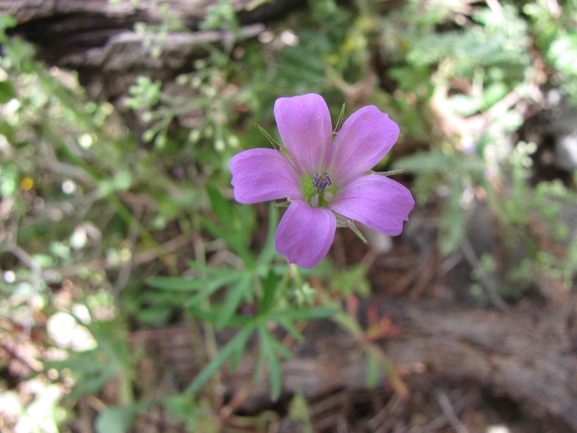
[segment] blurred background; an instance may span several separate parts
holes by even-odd
[[[211,0],[10,0],[0,4],[0,432],[202,432],[488,432],[577,432],[577,136],[577,2],[552,0]],[[275,98],[317,92],[327,100],[335,123],[344,102],[346,117],[362,106],[375,104],[400,125],[402,135],[377,170],[408,169],[392,177],[410,188],[417,203],[401,236],[393,238],[359,227],[370,243],[366,246],[351,230],[339,229],[328,257],[315,269],[300,272],[274,251],[272,239],[283,210],[266,204],[247,206],[234,203],[228,165],[232,156],[245,149],[271,146],[255,126],[256,122],[278,139],[273,113]]]

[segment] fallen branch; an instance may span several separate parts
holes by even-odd
[[[426,376],[428,381],[471,381],[562,420],[577,432],[577,418],[574,411],[577,406],[577,358],[575,354],[575,342],[577,338],[577,304],[575,296],[563,305],[544,308],[534,305],[513,309],[509,313],[481,310],[469,310],[426,303],[378,301],[380,313],[391,317],[394,324],[400,326],[400,334],[379,343],[399,372],[410,381],[411,377]],[[283,394],[290,395],[301,391],[307,398],[316,399],[341,389],[357,390],[365,387],[367,369],[362,349],[354,339],[329,320],[310,323],[304,332],[306,339],[294,346],[295,357],[283,364]],[[190,382],[200,367],[196,363],[189,329],[155,331],[153,339],[147,330],[132,335],[132,342],[140,341],[159,367],[178,373],[183,380]],[[252,380],[257,352],[249,349],[236,372],[232,374],[225,370],[222,377],[228,396],[236,393]],[[269,401],[269,387],[265,380],[254,385],[251,397],[244,402],[243,409],[250,411],[267,405]]]

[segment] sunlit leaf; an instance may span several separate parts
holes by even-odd
[[[4,104],[12,99],[16,96],[16,91],[13,85],[8,81],[0,81],[0,104]]]
[[[136,415],[136,409],[132,406],[109,406],[97,415],[95,422],[95,428],[98,433],[127,433],[132,425]]]

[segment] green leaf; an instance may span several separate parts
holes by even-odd
[[[186,431],[195,431],[196,424],[198,421],[199,416],[201,416],[202,412],[197,405],[194,396],[183,394],[172,394],[162,398],[163,406],[174,421],[186,424]]]
[[[272,203],[269,207],[269,218],[267,236],[267,240],[260,253],[257,260],[257,264],[262,266],[270,263],[277,254],[274,245],[274,241],[277,228],[279,220],[279,214],[278,209],[274,207]]]
[[[259,306],[259,311],[260,315],[264,315],[269,312],[272,306],[277,290],[279,281],[279,277],[275,274],[273,270],[270,270],[265,280],[263,289],[264,293]]]
[[[239,244],[246,249],[247,246],[250,245],[252,238],[254,219],[253,211],[251,206],[243,205],[237,208],[239,216],[238,221],[239,224],[235,224],[235,232],[239,238]]]
[[[234,212],[233,208],[216,187],[212,185],[207,185],[207,192],[213,211],[223,229],[222,229],[212,222],[206,219],[202,221],[202,225],[216,237],[223,239],[227,244],[245,263],[250,268],[254,263],[252,255],[248,248],[249,240],[252,235],[252,212],[249,206],[242,206],[238,212]]]
[[[187,263],[190,268],[198,272],[199,273],[205,273],[208,275],[220,275],[223,273],[223,269],[214,267],[204,264],[196,262],[192,260],[191,260],[187,262]]]
[[[252,0],[250,4],[247,6],[247,10],[250,11],[254,10],[255,9],[268,3],[271,3],[275,0]]]
[[[275,318],[275,320],[289,332],[296,340],[301,341],[305,338],[304,337],[301,332],[298,331],[289,321],[285,320],[282,318]]]
[[[274,401],[278,400],[282,389],[282,371],[280,363],[276,356],[273,355],[268,358],[269,374],[271,386],[271,399]]]
[[[215,215],[218,219],[221,224],[225,227],[226,231],[230,233],[234,231],[234,227],[231,216],[233,215],[232,209],[229,203],[222,195],[218,189],[213,185],[208,184],[207,187],[207,191],[208,197],[210,201],[212,209]]]
[[[291,359],[293,356],[292,352],[281,343],[277,340],[269,333],[270,339],[270,344],[274,350],[275,352],[279,352],[283,357],[287,359]]]
[[[198,277],[194,278],[172,277],[160,277],[152,278],[146,281],[153,287],[165,290],[188,291],[195,291],[199,290],[208,291],[212,291],[238,280],[243,274],[241,271],[233,270],[219,269],[219,275],[211,278],[204,278]]]
[[[290,321],[301,320],[305,320],[320,319],[329,317],[336,313],[339,310],[335,308],[323,307],[317,308],[296,308],[288,309],[278,313],[278,316],[283,319],[292,320]]]
[[[408,172],[416,173],[429,172],[448,172],[454,169],[456,162],[454,158],[439,152],[422,152],[400,159],[393,164],[393,168],[406,168]]]
[[[449,197],[449,202],[441,215],[438,234],[438,244],[441,254],[446,257],[455,252],[459,247],[465,232],[466,224],[465,213],[461,206],[460,199],[462,189],[457,179],[453,179],[451,183],[451,193]]]
[[[340,293],[345,297],[355,293],[364,296],[369,296],[371,291],[370,284],[366,277],[366,266],[361,264],[357,264],[345,270],[340,271],[334,275],[329,284],[330,289]]]
[[[207,289],[199,292],[193,296],[189,297],[185,302],[187,306],[193,307],[196,305],[200,305],[202,301],[208,298],[214,294],[215,292],[219,290],[219,288],[217,287],[211,287]]]
[[[212,222],[208,220],[203,220],[202,222],[202,226],[208,230],[213,236],[217,238],[221,238],[229,243],[229,241],[227,241],[227,236],[226,232],[218,227]]]
[[[252,334],[251,333],[247,333],[242,336],[238,343],[238,347],[237,351],[233,354],[231,361],[230,369],[234,372],[237,368],[241,358],[244,353],[244,349],[249,339]]]
[[[259,378],[266,361],[266,354],[261,345],[261,348],[259,356],[255,369],[253,377],[253,381],[257,381]],[[262,342],[261,340],[261,344],[262,346]]]
[[[109,380],[113,378],[116,373],[113,368],[107,371],[103,371],[96,376],[82,376],[80,380],[76,383],[71,392],[66,396],[70,400],[74,400],[86,395],[95,395],[99,393]]]
[[[380,375],[379,368],[379,362],[378,360],[371,351],[367,350],[366,352],[367,370],[367,386],[370,388],[374,388],[377,386]]]
[[[483,104],[486,108],[490,107],[499,101],[505,96],[506,96],[510,89],[505,83],[501,82],[496,82],[487,86],[487,87],[483,93],[482,99]]]
[[[130,352],[120,325],[117,321],[107,322],[94,321],[87,327],[97,343],[97,349],[81,352],[70,351],[68,359],[51,364],[53,368],[62,369],[69,368],[76,379],[74,388],[67,398],[73,400],[86,394],[97,394],[110,379],[119,374],[127,375],[131,368],[130,359]]]
[[[2,104],[6,103],[12,99],[16,96],[16,91],[13,85],[8,81],[0,81],[0,104]]]
[[[236,334],[234,338],[229,341],[221,350],[214,359],[205,366],[188,387],[186,392],[190,394],[194,394],[223,366],[226,361],[238,351],[242,352],[247,340],[254,331],[254,326],[247,326]]]
[[[292,356],[291,352],[274,338],[269,332],[265,326],[261,326],[259,329],[259,333],[261,344],[261,359],[259,359],[259,364],[262,365],[262,360],[266,359],[269,367],[269,375],[271,387],[271,399],[276,400],[279,398],[282,387],[282,371],[280,363],[276,354],[276,350],[286,353],[287,350],[290,358]],[[279,347],[282,347],[282,351]],[[258,370],[260,373],[260,368]]]
[[[298,422],[303,425],[302,432],[305,433],[312,432],[312,428],[310,419],[309,414],[309,407],[305,398],[302,394],[302,390],[300,394],[296,394],[289,403],[288,414],[290,418]]]
[[[128,432],[134,421],[136,414],[136,408],[133,406],[109,406],[97,415],[95,422],[96,433],[123,433]]]
[[[251,276],[246,274],[237,282],[237,283],[228,290],[226,300],[223,305],[219,316],[215,324],[218,329],[224,328],[236,311],[243,297],[249,293],[251,289]]]
[[[6,29],[15,27],[18,23],[18,21],[13,17],[9,15],[3,15],[5,16],[0,16],[0,41],[4,41],[3,42],[7,39],[5,35],[3,34]]]
[[[190,314],[196,317],[202,321],[204,321],[212,323],[216,323],[219,318],[221,314],[221,310],[219,308],[215,308],[211,310],[205,310],[199,307],[199,302],[194,303],[190,303],[189,310]],[[242,327],[253,321],[254,321],[254,317],[245,316],[241,316],[235,315],[229,319],[227,325],[230,327]]]
[[[467,95],[461,94],[457,94],[449,97],[449,102],[452,109],[458,114],[465,116],[470,116],[474,114],[479,111],[480,107],[480,101],[476,98]]]

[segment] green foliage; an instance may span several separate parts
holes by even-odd
[[[149,109],[155,106],[159,102],[162,83],[159,81],[152,82],[149,77],[139,76],[136,84],[129,87],[129,93],[131,97],[126,99],[126,107],[137,110],[142,109]]]
[[[186,303],[191,314],[206,322],[213,323],[218,330],[227,327],[241,327],[236,334],[201,371],[186,390],[193,395],[230,359],[233,371],[243,355],[247,342],[253,335],[257,335],[260,343],[260,353],[255,374],[255,380],[259,378],[264,366],[268,366],[271,389],[271,398],[275,400],[280,396],[282,381],[280,358],[291,358],[291,352],[280,343],[269,329],[272,323],[281,327],[298,339],[303,338],[295,326],[295,321],[317,319],[330,316],[335,310],[331,308],[305,308],[287,303],[292,299],[296,301],[303,298],[294,295],[306,290],[298,279],[292,288],[289,284],[287,265],[270,266],[277,258],[274,248],[274,235],[278,221],[278,212],[273,206],[269,207],[269,224],[267,241],[256,258],[249,249],[254,223],[248,206],[232,206],[215,187],[208,186],[208,193],[218,224],[205,220],[203,224],[212,234],[225,241],[231,250],[243,261],[244,267],[240,269],[216,268],[192,261],[188,264],[198,275],[193,278],[169,277],[158,277],[149,280],[149,284],[161,290],[194,292],[193,296],[188,298]],[[225,300],[215,307],[208,307],[207,300],[218,291],[226,287]],[[257,304],[257,313],[250,317],[237,313],[242,302]]]
[[[50,366],[62,370],[66,369],[71,372],[76,385],[66,398],[75,399],[88,394],[97,394],[109,380],[115,377],[119,379],[123,402],[127,404],[132,402],[133,398],[130,383],[133,372],[130,350],[125,339],[125,333],[119,331],[120,324],[116,322],[95,322],[87,327],[96,342],[96,349],[80,352],[70,351],[67,360],[55,362]]]
[[[239,24],[234,10],[229,0],[219,0],[219,5],[208,6],[206,17],[203,22],[199,26],[201,30],[212,30],[216,29],[225,30],[238,30]]]
[[[245,263],[248,268],[253,267],[252,255],[249,249],[249,243],[251,238],[254,222],[250,215],[251,209],[246,206],[240,207],[237,215],[233,212],[230,204],[214,186],[208,184],[207,189],[213,212],[218,219],[221,226],[220,228],[209,220],[203,220],[204,227],[212,233],[215,237],[223,239],[228,245]]]
[[[455,153],[447,150],[438,152],[418,153],[395,162],[394,167],[404,167],[410,172],[421,174],[424,180],[424,191],[417,189],[417,200],[424,204],[433,198],[431,188],[438,188],[442,187],[447,191],[443,194],[446,198],[447,203],[443,210],[440,220],[438,238],[438,246],[441,253],[446,256],[453,254],[461,244],[465,229],[465,213],[461,204],[463,196],[468,186],[478,184],[486,186],[483,174],[484,166],[483,162],[476,153],[469,154]],[[430,182],[436,177],[436,182]]]
[[[541,0],[525,4],[522,11],[531,18],[531,30],[534,35],[536,44],[545,55],[547,62],[554,67],[559,74],[556,81],[571,99],[573,103],[577,103],[577,51],[576,47],[577,35],[574,24],[577,17],[577,4],[573,1],[566,2],[562,7],[551,7],[546,1]]]
[[[134,406],[109,406],[101,412],[100,412],[95,422],[95,428],[97,433],[126,433],[130,428],[136,415],[136,411]]]
[[[309,413],[309,407],[307,402],[305,398],[302,394],[296,394],[290,402],[288,412],[288,416],[292,419],[300,423],[303,429],[303,433],[312,433],[313,429]]]
[[[6,81],[0,81],[0,104],[4,104],[12,99],[16,97],[16,91],[14,87],[10,82],[5,80]]]
[[[509,100],[537,105],[538,74],[547,74],[547,87],[558,87],[567,99],[577,96],[576,2],[473,3],[457,0],[409,1],[387,13],[383,1],[365,1],[353,3],[319,0],[271,25],[255,40],[246,39],[230,1],[220,0],[209,6],[199,29],[228,33],[219,46],[198,41],[199,57],[171,83],[145,74],[134,79],[123,107],[145,125],[136,137],[110,103],[92,101],[73,73],[36,62],[32,45],[5,32],[18,23],[12,17],[0,17],[0,196],[0,251],[2,262],[0,315],[28,331],[36,320],[86,304],[93,321],[80,323],[97,343],[95,348],[82,352],[55,346],[63,360],[44,364],[75,384],[62,403],[49,386],[49,411],[72,405],[86,395],[98,396],[106,384],[114,380],[120,384],[120,399],[99,412],[94,427],[100,432],[128,431],[137,414],[159,404],[189,431],[217,431],[221,421],[216,402],[220,368],[237,368],[249,345],[259,345],[254,381],[268,375],[272,400],[283,395],[282,361],[293,356],[284,338],[302,339],[300,322],[334,316],[325,291],[371,296],[365,264],[334,270],[329,260],[302,275],[275,252],[274,237],[279,220],[278,209],[237,205],[231,198],[229,162],[242,149],[270,146],[254,126],[256,122],[273,132],[272,108],[276,97],[313,92],[323,94],[335,119],[343,103],[376,105],[402,126],[400,143],[378,169],[406,168],[413,177],[411,187],[419,206],[434,208],[438,251],[444,256],[458,256],[467,242],[469,217],[479,205],[487,207],[503,258],[484,253],[473,262],[471,295],[484,300],[484,275],[496,275],[499,293],[508,300],[520,300],[540,274],[554,277],[570,289],[577,273],[577,235],[570,224],[558,218],[565,208],[577,205],[575,182],[532,180],[535,144],[519,142],[515,135],[526,114]],[[200,373],[183,387],[151,393],[136,381],[135,368],[140,356],[126,343],[128,323],[132,329],[172,327],[183,322],[206,344],[206,350],[199,346]],[[162,57],[170,32],[188,32],[167,3],[153,2],[162,16],[159,23],[134,26],[151,56]],[[366,346],[367,384],[375,387],[384,372],[393,378],[392,366],[373,348]],[[545,236],[563,245],[564,255],[547,249],[531,232],[536,221],[544,226]],[[289,412],[293,418],[310,428],[305,400],[295,396]],[[63,419],[53,414],[45,418],[54,426]],[[247,8],[257,8],[269,0],[253,0]],[[548,67],[537,70],[541,57]],[[139,0],[108,0],[112,4]]]
[[[366,277],[366,267],[361,264],[358,264],[346,270],[341,271],[334,275],[329,284],[331,290],[339,292],[345,297],[355,294],[368,297],[370,294],[370,284]]]

